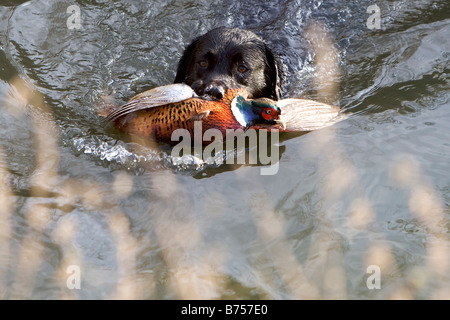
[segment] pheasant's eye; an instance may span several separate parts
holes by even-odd
[[[278,118],[277,117],[277,112],[271,108],[264,108],[262,113],[262,117],[266,120],[270,120]]]
[[[208,66],[208,61],[206,60],[200,60],[198,63],[199,66],[203,68],[209,67]]]

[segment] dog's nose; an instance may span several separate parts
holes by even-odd
[[[225,93],[225,90],[223,86],[219,85],[210,85],[206,87],[204,93],[218,100],[222,99]]]

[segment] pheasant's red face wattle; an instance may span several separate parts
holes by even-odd
[[[278,119],[278,115],[277,111],[272,108],[268,107],[264,108],[261,108],[262,112],[262,116],[265,120],[269,120]]]

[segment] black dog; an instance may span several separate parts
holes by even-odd
[[[257,98],[264,97],[279,100],[281,93],[281,89],[284,83],[284,75],[279,57],[270,50],[264,40],[250,31],[233,28],[220,27],[212,30],[194,40],[185,50],[180,60],[174,83],[179,83],[183,82],[192,87],[199,96],[207,95],[214,99],[220,100],[228,88],[247,88],[250,98]]]

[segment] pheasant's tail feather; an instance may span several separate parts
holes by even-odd
[[[144,102],[158,103],[165,104],[177,102],[191,98],[197,96],[191,87],[185,84],[181,83],[176,83],[178,84],[173,84],[156,87],[152,89],[143,92],[133,97],[131,100],[140,100]]]
[[[158,104],[141,103],[141,101],[137,100],[132,100],[127,103],[117,108],[108,114],[105,119],[105,125],[106,125],[112,122],[125,115],[136,111],[150,108],[158,106]]]
[[[285,99],[277,101],[277,105],[281,108],[281,114],[286,126],[285,131],[312,131],[327,127],[332,125],[347,118],[346,114],[342,114],[340,109],[337,107],[323,103],[317,102],[312,100],[300,99]]]

